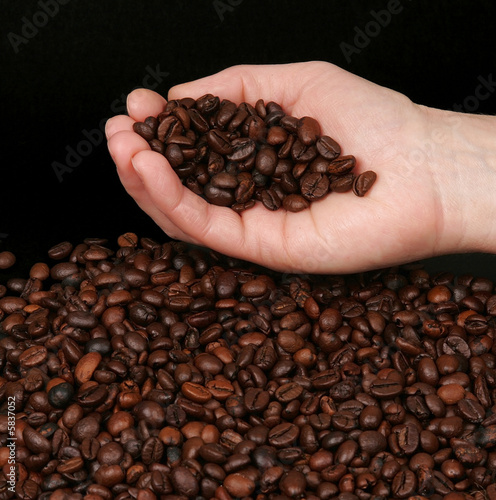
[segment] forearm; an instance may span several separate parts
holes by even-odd
[[[440,196],[439,245],[439,253],[451,253],[473,251],[496,253],[496,117],[492,116],[473,115],[423,108],[428,118],[428,136],[432,142],[424,144],[427,151],[426,157],[430,163],[433,179]]]

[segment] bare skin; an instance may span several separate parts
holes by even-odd
[[[243,101],[254,103],[259,99],[278,102],[287,113],[297,117],[312,116],[320,122],[323,133],[335,138],[340,144],[344,154],[354,154],[357,159],[356,174],[369,169],[376,171],[379,179],[363,199],[350,194],[331,194],[300,213],[270,212],[259,204],[239,215],[228,208],[211,205],[183,186],[163,156],[150,150],[147,142],[132,130],[133,123],[159,114],[167,101],[155,92],[143,89],[134,90],[127,98],[128,114],[110,118],[106,128],[109,150],[116,164],[121,182],[142,209],[171,237],[205,246],[229,255],[254,262],[281,271],[319,273],[347,273],[388,266],[442,254],[473,251],[496,252],[496,197],[493,193],[496,182],[496,117],[460,114],[416,105],[403,95],[372,83],[324,61],[271,66],[237,66],[208,77],[174,87],[169,92],[169,99],[188,97],[197,98],[208,93],[239,103]]]

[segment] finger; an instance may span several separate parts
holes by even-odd
[[[128,95],[127,102],[127,109],[130,116],[137,121],[143,121],[150,116],[156,116],[163,111],[167,101],[160,95],[152,90],[144,89],[136,89]]]
[[[105,132],[107,140],[111,137],[117,132],[126,130],[129,131],[133,131],[133,125],[135,121],[131,117],[124,115],[118,115],[107,120],[105,127]]]
[[[117,132],[109,138],[108,145],[109,151],[116,164],[119,177],[126,190],[143,210],[170,236],[174,238],[188,240],[192,242],[184,232],[173,223],[158,209],[150,198],[140,178],[136,173],[132,163],[134,155],[141,151],[146,150],[154,155],[161,157],[166,161],[162,156],[148,150],[148,145],[145,140],[133,132],[124,130]]]
[[[166,217],[180,228],[192,239],[215,250],[226,251],[227,248],[243,247],[243,227],[241,217],[229,208],[211,205],[183,185],[164,157],[149,151],[142,151],[133,157],[133,164],[151,200]]]

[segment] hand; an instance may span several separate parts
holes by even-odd
[[[132,130],[133,123],[160,114],[166,102],[160,95],[145,89],[134,90],[128,97],[128,116],[117,116],[109,120],[107,127],[108,146],[123,185],[138,204],[170,237],[212,248],[220,252],[282,271],[318,273],[342,273],[384,267],[444,253],[493,249],[481,242],[494,228],[483,215],[488,208],[495,210],[486,184],[496,186],[496,167],[487,163],[479,168],[475,180],[470,173],[470,163],[477,164],[476,153],[494,148],[495,141],[487,138],[489,118],[439,111],[417,105],[401,94],[374,84],[323,61],[285,65],[233,67],[212,76],[174,87],[169,91],[169,99],[199,96],[210,93],[237,103],[244,101],[254,104],[258,98],[279,103],[287,113],[297,117],[312,116],[320,122],[323,134],[333,137],[341,146],[343,154],[353,154],[357,159],[356,173],[373,169],[379,177],[366,197],[359,198],[350,193],[332,193],[300,213],[289,213],[282,209],[272,213],[259,204],[239,215],[229,208],[211,205],[184,187],[163,156],[150,150],[147,142]]]

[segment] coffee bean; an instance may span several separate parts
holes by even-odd
[[[48,400],[51,405],[55,408],[66,408],[71,402],[75,392],[72,384],[66,382],[53,386],[48,393]]]
[[[386,450],[387,442],[385,437],[381,433],[377,431],[369,430],[371,431],[363,431],[360,435],[358,439],[359,444],[362,450],[373,455]]]
[[[73,249],[73,244],[67,241],[64,241],[52,247],[48,251],[48,255],[51,259],[56,260],[60,260],[64,259],[70,255]]]
[[[315,498],[365,498],[369,495],[399,498],[473,496],[474,485],[488,492],[496,462],[496,421],[493,412],[496,378],[490,344],[492,323],[487,308],[494,285],[488,280],[442,274],[429,276],[425,271],[398,268],[357,277],[284,277],[256,268],[176,242],[161,244],[132,234],[120,237],[116,254],[103,239],[89,238],[64,262],[30,267],[30,279],[18,278],[0,287],[3,336],[0,340],[1,396],[15,409],[18,471],[16,495],[46,498],[60,488],[104,498],[122,495],[219,498],[256,495]],[[257,105],[272,127],[282,128],[273,138],[297,133],[292,120],[283,119],[276,105]],[[250,180],[250,171],[236,171],[242,160],[211,176],[219,187]],[[221,118],[212,110],[208,124],[220,122],[231,144],[246,124],[231,128],[233,107],[225,102]],[[293,168],[279,161],[274,193],[287,199],[293,180]],[[297,179],[318,173],[332,161],[319,156]],[[175,102],[167,111],[184,130],[188,129],[188,120]],[[190,135],[166,137],[170,144],[189,144]],[[5,415],[0,430],[8,436],[9,422]],[[257,111],[247,107],[245,121]],[[29,282],[37,290],[23,294]],[[9,457],[5,446],[0,461]]]
[[[15,264],[16,260],[15,256],[12,252],[8,251],[2,251],[4,252],[0,252],[0,269],[5,270],[3,269],[7,269],[11,267]]]
[[[329,180],[327,176],[321,173],[308,173],[303,176],[300,181],[301,187],[301,192],[304,198],[310,201],[321,198],[326,194],[329,188]]]
[[[353,191],[356,196],[362,197],[368,192],[376,180],[377,176],[375,172],[371,171],[366,171],[357,176],[354,181],[353,186]]]
[[[236,473],[228,475],[225,479],[223,483],[228,492],[234,497],[242,498],[243,497],[249,497],[254,491],[256,486],[254,481],[240,473]]]
[[[260,149],[256,155],[255,164],[256,169],[262,174],[266,176],[272,176],[275,171],[277,163],[277,154],[275,149],[266,147]],[[276,127],[274,127],[269,130],[272,130]]]
[[[23,367],[28,368],[43,364],[47,358],[48,353],[46,347],[42,346],[33,346],[28,349],[22,353],[19,357],[19,362]]]
[[[263,103],[255,107],[247,103],[236,104],[207,93],[197,100],[186,98],[176,101],[156,118],[150,117],[133,125],[134,131],[148,142],[152,150],[164,155],[186,187],[213,204],[230,207],[239,214],[255,205],[255,200],[261,201],[268,210],[277,210],[283,205],[286,210],[296,212],[308,207],[307,202],[324,197],[329,191],[344,192],[355,186],[355,193],[363,196],[373,183],[373,172],[367,172],[356,178],[351,174],[357,160],[351,155],[340,157],[341,149],[335,140],[326,135],[321,135],[320,125],[314,118],[306,116],[299,118],[286,115],[279,104],[270,101],[268,110]],[[297,195],[286,201],[287,196]],[[238,177],[245,174],[251,177]],[[305,174],[316,174],[310,177]]]
[[[316,143],[317,150],[321,156],[327,160],[333,160],[341,154],[341,149],[339,145],[335,140],[328,136],[324,135],[319,138]]]
[[[142,461],[147,465],[151,464],[155,462],[159,462],[162,457],[164,451],[164,447],[162,442],[156,437],[149,437],[143,444],[141,452]]]
[[[463,419],[475,424],[481,423],[485,417],[485,411],[482,405],[477,401],[468,398],[464,398],[457,402],[457,408],[460,415]]]
[[[299,212],[309,207],[309,202],[303,196],[296,194],[291,194],[284,198],[282,205],[283,204],[284,209],[290,212]]]
[[[235,199],[234,195],[232,191],[227,189],[218,188],[214,186],[209,182],[204,188],[204,194],[208,201],[216,205],[221,206],[231,206]]]
[[[393,381],[379,379],[375,379],[370,386],[370,391],[372,395],[381,398],[385,398],[389,399],[399,395],[403,392],[403,388],[401,384],[397,382]]]
[[[272,189],[267,189],[262,191],[261,198],[262,204],[268,209],[272,211],[278,210],[281,205],[281,200],[277,193]]]
[[[293,444],[297,439],[299,434],[299,430],[297,426],[288,422],[277,425],[269,432],[268,439],[269,443],[277,448],[285,448]]]
[[[39,433],[33,429],[28,425],[23,429],[22,435],[25,445],[31,451],[34,453],[47,453],[51,451],[50,441]]]
[[[417,479],[415,475],[412,471],[406,470],[402,470],[395,475],[392,483],[391,490],[395,497],[400,498],[407,498],[416,492],[417,484]]]
[[[298,120],[297,131],[298,137],[301,142],[307,146],[314,144],[319,137],[321,132],[319,123],[313,118],[306,116]]]
[[[307,481],[303,473],[294,469],[287,473],[282,477],[280,481],[279,486],[282,492],[290,498],[294,498],[302,495],[305,491],[307,485]]]
[[[213,151],[219,154],[225,155],[229,155],[233,153],[233,148],[226,133],[215,129],[211,129],[207,134],[207,140],[209,145]]]

